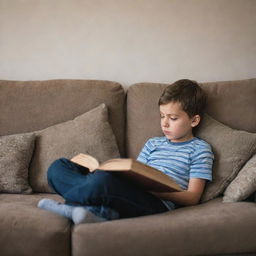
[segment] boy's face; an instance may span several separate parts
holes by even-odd
[[[169,103],[164,105],[160,105],[161,128],[166,137],[173,142],[182,142],[187,141],[193,138],[192,129],[193,127],[197,126],[200,121],[200,116],[196,114],[193,118],[189,117],[187,113],[183,111],[182,106],[180,102],[171,102]]]

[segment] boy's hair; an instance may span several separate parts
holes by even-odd
[[[187,113],[189,117],[192,117],[196,115],[200,115],[202,117],[204,113],[206,102],[206,94],[196,81],[194,81],[187,79],[183,79],[177,81],[170,85],[166,87],[159,99],[158,106],[167,104],[171,102],[180,102],[182,106],[183,111]]]

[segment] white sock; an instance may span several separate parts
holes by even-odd
[[[38,206],[39,208],[47,210],[58,214],[67,218],[72,219],[72,211],[73,211],[75,207],[73,206],[72,206],[58,202],[54,200],[46,198],[43,199],[38,202]]]
[[[84,207],[75,207],[72,212],[72,219],[75,224],[87,223],[91,223],[100,222],[106,221],[106,219],[99,217],[93,213],[89,210]]]

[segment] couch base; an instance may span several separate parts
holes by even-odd
[[[203,204],[195,206],[181,208],[174,211],[161,214],[136,218],[111,221],[98,224],[82,224],[75,227],[72,233],[72,248],[74,256],[88,255],[93,256],[105,255],[118,256],[122,250],[122,256],[150,255],[154,256],[205,255],[226,255],[230,254],[245,255],[256,255],[256,225],[255,221],[256,211],[256,204],[250,202],[228,203],[222,203],[222,197]]]
[[[68,256],[71,254],[71,246],[70,242],[71,238],[71,227],[70,222],[65,218],[38,208],[37,209],[37,204],[40,199],[44,197],[61,200],[59,196],[52,194],[34,194],[30,195],[10,194],[0,194],[0,249],[0,256],[28,256],[32,255],[43,256],[57,256],[55,255]]]

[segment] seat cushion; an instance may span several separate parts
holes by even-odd
[[[143,217],[118,220],[92,224],[82,224],[75,227],[72,236],[72,244],[73,256],[89,255],[105,255],[118,256],[122,251],[122,256],[159,255],[157,256],[176,255],[213,255],[252,252],[256,252],[256,245],[255,241],[256,233],[256,204],[251,202],[227,203],[222,203],[222,198],[218,198],[200,205],[182,208],[169,212]]]
[[[46,256],[53,256],[60,255],[65,256],[70,255],[71,246],[70,245],[70,221],[63,217],[47,211],[37,208],[37,204],[40,199],[46,196],[53,199],[61,200],[59,196],[55,195],[37,194],[28,195],[16,194],[0,194],[0,241],[1,255],[13,255],[26,256],[31,255]]]

